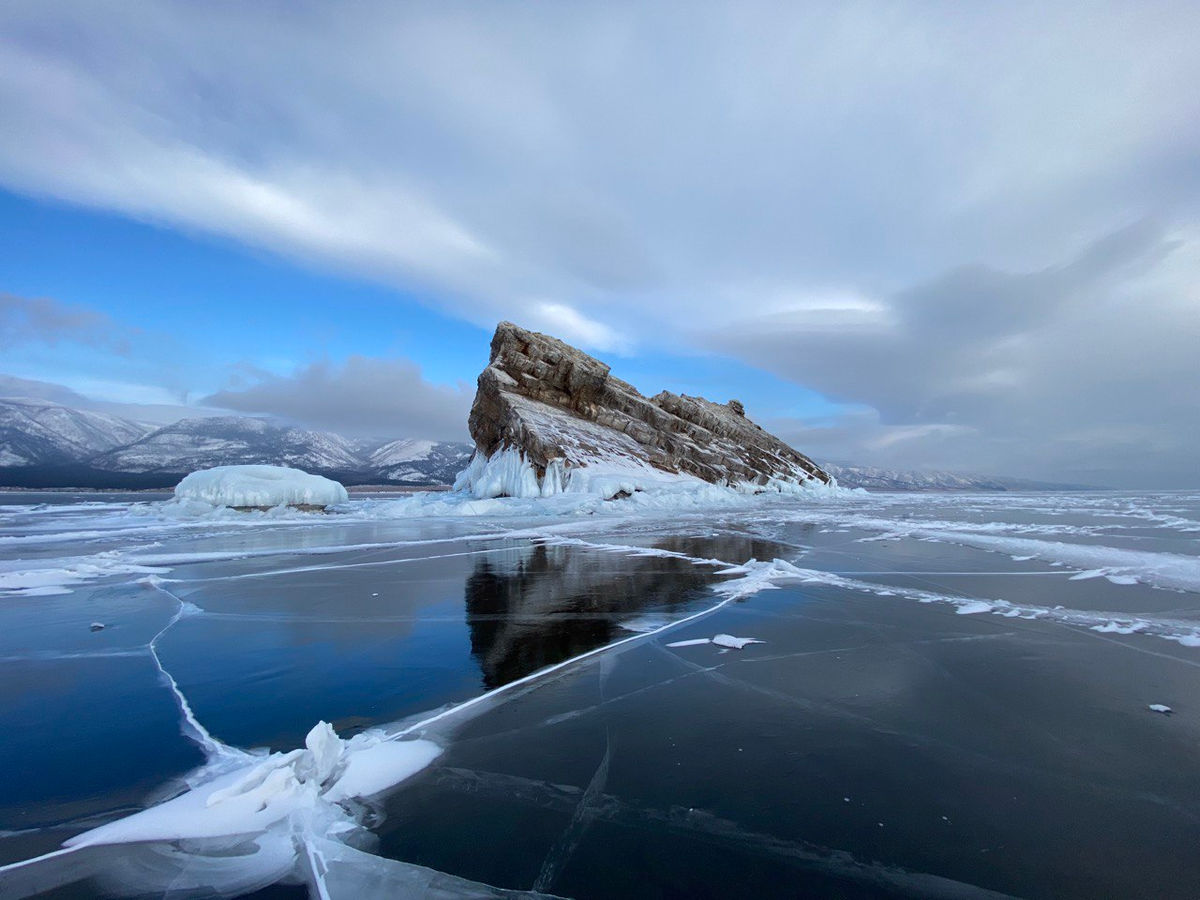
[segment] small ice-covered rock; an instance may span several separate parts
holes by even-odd
[[[105,624],[100,622],[92,622],[90,625],[90,631],[95,632],[100,631],[105,629]]]
[[[211,505],[244,509],[268,509],[285,505],[307,509],[322,509],[330,505],[346,502],[349,498],[346,490],[339,482],[292,468],[263,465],[233,465],[216,467],[191,473],[176,486],[174,493],[177,500],[201,501]]]
[[[751,644],[764,643],[763,641],[757,639],[733,636],[728,634],[718,634],[711,639],[713,644],[724,648],[740,650]]]
[[[1149,710],[1166,715],[1172,714],[1173,710],[1171,707],[1163,704],[1150,704],[1148,707]]]

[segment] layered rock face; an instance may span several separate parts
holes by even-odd
[[[610,373],[609,366],[559,340],[506,322],[499,324],[492,341],[490,363],[480,376],[469,423],[477,454],[457,486],[471,489],[479,496],[544,496],[567,490],[579,490],[587,470],[651,472],[694,477],[708,483],[748,489],[786,489],[831,483],[830,477],[811,460],[748,420],[738,400],[721,405],[701,398],[662,392],[649,399]]]

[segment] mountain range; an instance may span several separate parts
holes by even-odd
[[[353,439],[334,433],[308,430],[254,417],[232,416],[189,418],[164,426],[155,426],[39,400],[0,399],[0,486],[144,488],[171,487],[189,472],[218,465],[243,464],[286,465],[330,477],[347,484],[392,484],[417,487],[449,484],[466,464],[474,448],[465,443],[410,439],[376,440]]]
[[[329,432],[308,430],[265,419],[241,416],[187,418],[163,427],[35,399],[0,398],[0,487],[168,488],[189,472],[218,465],[239,464],[287,465],[333,478],[347,485],[382,484],[417,487],[448,485],[468,463],[474,447],[467,443],[411,439],[356,439]],[[1067,485],[937,471],[901,471],[862,466],[824,464],[823,468],[844,486],[890,491],[953,490],[997,491],[1089,489],[1082,485]]]

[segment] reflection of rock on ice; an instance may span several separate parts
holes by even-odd
[[[66,850],[1,869],[6,895],[25,896],[20,883],[27,876],[35,892],[93,875],[120,892],[200,891],[232,895],[283,880],[299,882],[321,876],[312,870],[308,847],[313,841],[365,841],[371,838],[359,822],[367,808],[360,801],[386,791],[428,766],[442,750],[429,740],[390,740],[381,734],[368,732],[343,741],[326,722],[320,722],[307,735],[304,748],[259,758],[230,749],[198,774],[202,781],[176,797],[122,819],[98,827],[65,841]]]
[[[497,687],[550,665],[611,642],[634,616],[653,609],[658,628],[675,618],[683,605],[697,598],[714,577],[713,569],[680,559],[631,556],[625,553],[580,552],[578,548],[540,543],[517,548],[510,553],[481,556],[464,589],[472,653],[478,659],[487,688]]]

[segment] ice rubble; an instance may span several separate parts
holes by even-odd
[[[390,741],[378,734],[364,733],[343,741],[326,722],[320,722],[306,735],[305,748],[271,755],[261,760],[241,765],[170,800],[85,832],[63,843],[68,848],[136,842],[185,840],[259,834],[285,824],[291,832],[290,818],[310,824],[318,820],[325,823],[324,831],[335,835],[358,827],[348,812],[337,805],[342,801],[373,796],[403,781],[430,764],[442,750],[429,740]]]
[[[191,788],[169,800],[70,838],[59,851],[0,867],[4,896],[23,896],[94,875],[110,890],[121,895],[175,892],[229,896],[283,882],[312,884],[316,896],[328,896],[325,867],[313,867],[318,858],[348,862],[338,881],[344,885],[355,883],[355,872],[387,867],[388,861],[355,852],[341,843],[366,834],[359,820],[365,809],[361,801],[395,786],[428,766],[442,751],[436,743],[421,739],[405,740],[373,730],[343,741],[326,722],[319,722],[307,735],[304,748],[261,757],[228,747],[189,779]],[[397,869],[395,877],[417,875]],[[108,849],[103,857],[93,855],[101,847]]]
[[[250,508],[266,509],[283,506],[324,507],[348,501],[348,493],[342,485],[332,480],[292,468],[264,465],[220,466],[191,473],[176,486],[174,493],[177,501],[199,501],[215,507]]]

